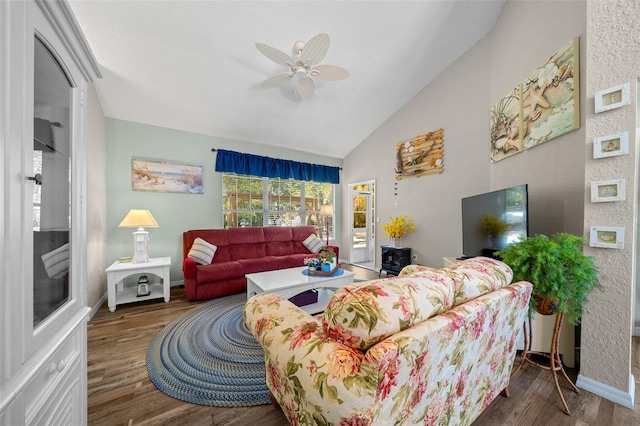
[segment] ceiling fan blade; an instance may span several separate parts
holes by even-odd
[[[294,61],[290,56],[276,48],[260,43],[255,43],[256,48],[268,58],[278,64],[285,66],[290,66]]]
[[[336,81],[345,79],[349,77],[350,75],[349,71],[341,67],[332,65],[318,65],[313,67],[311,71],[311,75],[315,78],[321,81]]]
[[[328,35],[324,33],[320,33],[308,41],[305,45],[301,53],[300,58],[306,65],[312,66],[319,63],[326,55],[328,51],[330,43],[330,39]]]
[[[269,78],[262,82],[260,86],[264,88],[269,88],[281,85],[286,83],[290,81],[293,75],[291,72],[286,72],[284,73],[280,73],[273,76]]]
[[[300,96],[304,99],[308,99],[312,97],[315,89],[315,85],[312,79],[308,77],[305,77],[296,79],[296,89]]]

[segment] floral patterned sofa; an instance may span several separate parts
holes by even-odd
[[[508,386],[516,349],[517,338],[525,317],[532,287],[528,282],[511,283],[513,273],[507,265],[497,260],[481,257],[463,261],[440,270],[411,265],[404,268],[399,276],[349,285],[337,290],[322,315],[312,317],[288,301],[272,294],[259,294],[249,300],[244,309],[245,322],[265,350],[266,378],[269,389],[292,425],[370,425],[413,424],[430,425],[443,424],[468,425]]]

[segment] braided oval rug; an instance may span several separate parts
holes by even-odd
[[[246,301],[246,294],[242,293],[212,300],[180,316],[167,325],[153,340],[147,354],[147,369],[151,380],[160,391],[175,398],[192,403],[201,405],[229,407],[234,406],[255,406],[269,403],[269,391],[265,381],[264,351],[244,324],[242,310]]]

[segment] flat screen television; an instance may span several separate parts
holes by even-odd
[[[463,198],[462,203],[463,258],[482,256],[493,257],[493,253],[509,244],[519,241],[523,237],[528,237],[528,184],[521,185]],[[492,238],[480,231],[479,225],[484,215],[491,215],[507,223],[509,227],[507,231],[497,238]]]

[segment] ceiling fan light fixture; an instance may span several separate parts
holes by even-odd
[[[335,81],[348,78],[350,74],[346,69],[332,65],[317,65],[326,55],[330,42],[329,36],[321,32],[306,43],[297,40],[293,46],[294,55],[290,56],[276,48],[256,42],[256,48],[269,59],[278,64],[289,67],[290,73],[277,74],[264,81],[261,85],[264,88],[286,83],[294,78],[296,85],[296,92],[304,99],[310,98],[314,92],[314,83],[312,77],[325,81]]]
[[[296,67],[294,73],[294,75],[298,78],[303,78],[307,76],[307,69],[304,67]]]

